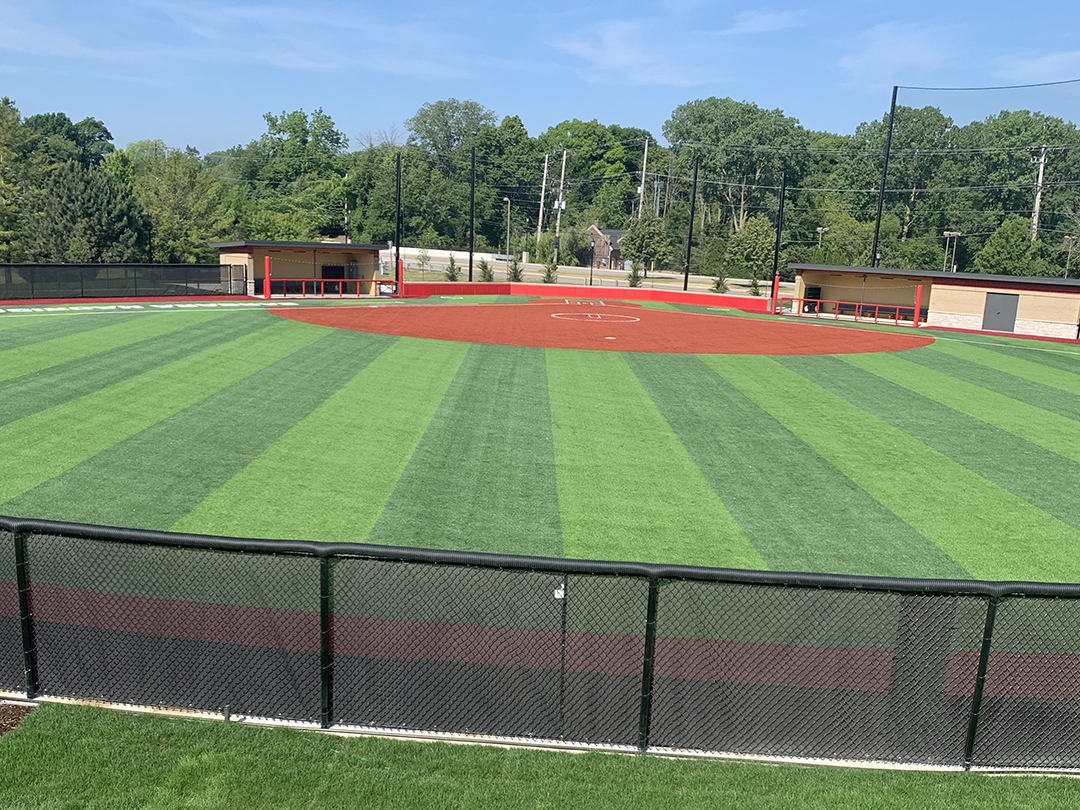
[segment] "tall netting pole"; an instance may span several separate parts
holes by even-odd
[[[270,299],[271,275],[271,258],[268,254],[264,260],[264,299]]]
[[[401,153],[398,152],[396,158],[396,191],[395,224],[395,272],[397,280],[397,297],[404,297],[404,288],[403,269],[401,263],[400,252],[402,216],[401,207]]]
[[[874,235],[870,263],[870,267],[877,267],[880,229],[882,216],[885,190],[895,115],[898,86],[893,86],[885,148],[881,183],[879,189]]]

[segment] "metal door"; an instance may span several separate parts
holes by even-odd
[[[987,331],[1014,332],[1019,295],[1015,294],[987,293],[982,328]]]

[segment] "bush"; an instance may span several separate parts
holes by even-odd
[[[728,286],[725,278],[722,274],[718,274],[714,280],[711,288],[714,293],[724,294],[728,292]]]
[[[493,282],[494,280],[493,270],[489,264],[485,259],[480,259],[478,263],[479,280],[482,282]]]
[[[557,283],[557,266],[553,261],[544,265],[544,273],[541,281],[546,284],[552,284]]]
[[[516,255],[512,255],[507,266],[507,278],[509,282],[520,283],[523,279],[523,269],[519,260]]]
[[[641,287],[643,279],[642,272],[642,263],[637,260],[631,262],[631,270],[627,277],[628,285],[631,287]]]
[[[762,293],[756,271],[750,276],[749,293],[752,296],[761,296]]]
[[[449,254],[449,260],[445,272],[446,280],[450,282],[457,282],[459,279],[459,269],[457,265],[453,254]]]

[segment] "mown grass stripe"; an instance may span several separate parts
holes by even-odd
[[[765,563],[711,487],[619,353],[547,349],[547,365],[564,554],[569,557],[647,561],[750,568],[763,568]]]
[[[1051,367],[1034,359],[1019,358],[976,346],[957,342],[939,341],[929,348],[934,350],[1045,386],[1049,386],[1080,397],[1080,366],[1075,373]]]
[[[769,358],[713,354],[702,359],[884,505],[928,538],[973,576],[986,579],[1023,579],[1053,581],[1080,579],[1080,559],[1075,552],[1080,542],[1080,532],[982,477],[916,439]]]
[[[99,324],[100,328],[82,333],[60,337],[0,352],[0,381],[7,380],[101,352],[132,344],[191,325],[223,317],[229,313],[220,311],[210,312],[194,311],[169,316],[145,317],[121,323]]]
[[[264,537],[361,542],[367,537],[419,442],[468,349],[467,344],[404,338],[398,340],[319,406],[173,526],[174,530]]]
[[[328,331],[324,328],[279,319],[264,329],[214,347],[79,398],[0,427],[0,447],[4,448],[5,475],[0,478],[0,505],[152,425],[317,340]]]
[[[562,556],[562,546],[544,350],[535,348],[472,344],[422,439],[368,538],[368,542],[490,552]]]
[[[101,328],[105,326],[136,320],[146,313],[110,313],[108,317],[97,317],[85,314],[79,315],[65,313],[54,316],[26,317],[9,316],[0,320],[4,327],[0,335],[0,352]]]
[[[974,345],[1004,355],[1024,359],[1071,373],[1080,374],[1080,351],[1071,348],[1066,345],[1047,342],[1027,341],[1022,343],[1018,341],[1007,342],[980,340],[974,335],[971,340],[952,336],[945,338],[938,336],[938,341]]]
[[[1050,386],[1028,380],[951,355],[927,348],[903,353],[905,358],[934,372],[959,381],[959,385],[968,384],[1044,411],[1049,411],[1071,420],[1080,421],[1080,397]]]
[[[777,358],[783,365],[928,445],[985,478],[1071,525],[1080,529],[1080,501],[1074,495],[1080,491],[1080,465],[999,428],[923,396],[909,389],[832,357],[792,357]]]
[[[3,385],[3,399],[0,403],[0,426],[55,406],[219,344],[266,327],[273,316],[260,312],[236,312],[226,319],[204,321],[136,343],[67,362],[7,381]]]
[[[126,525],[151,529],[166,529],[199,504],[375,358],[395,338],[336,330],[96,455],[5,504],[15,514],[110,525]]]
[[[842,360],[929,398],[1000,428],[1059,455],[1080,462],[1080,425],[1068,418],[938,371],[925,364],[914,361],[918,353],[906,352],[902,355],[881,353],[844,355]],[[985,370],[989,373],[1001,377],[990,369]],[[1054,391],[1064,397],[1069,395]]]
[[[876,500],[697,357],[636,354],[626,356],[631,367],[705,477],[771,568],[889,576],[964,577],[968,574],[937,547]]]

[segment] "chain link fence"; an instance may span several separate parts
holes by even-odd
[[[0,264],[0,300],[21,299],[209,295],[246,295],[245,267],[241,265],[194,264]]]
[[[577,561],[343,544],[215,538],[0,517],[0,691],[314,723],[320,726],[418,732],[680,754],[727,755],[804,761],[869,762],[961,769],[1080,770],[1080,585],[894,579]]]

